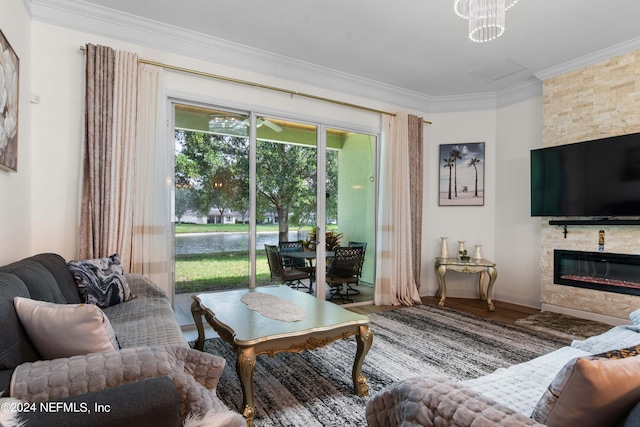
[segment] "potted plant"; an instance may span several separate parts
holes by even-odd
[[[460,259],[463,261],[468,261],[470,260],[470,256],[467,255],[467,250],[465,249],[460,251],[459,250]]]
[[[340,246],[340,241],[343,236],[343,233],[339,233],[336,231],[331,230],[327,230],[325,235],[326,247],[326,251],[333,251],[336,247]],[[317,228],[314,226],[309,236],[309,240],[304,240],[303,243],[305,250],[310,250],[312,251],[316,249],[316,236]]]

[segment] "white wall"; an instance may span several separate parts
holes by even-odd
[[[542,147],[542,97],[534,99],[503,108],[498,110],[497,135],[498,141],[497,160],[495,230],[495,258],[498,265],[499,276],[494,292],[495,299],[540,308],[540,244],[541,240],[540,219],[530,217],[530,150]]]
[[[77,257],[82,167],[84,60],[79,48],[83,44],[67,32],[57,27],[32,22],[33,56],[32,92],[39,97],[40,103],[32,105],[33,117],[32,135],[34,143],[33,168],[33,238],[32,247],[33,253],[50,252],[58,253],[67,259],[73,259]]]
[[[529,186],[529,150],[541,146],[542,121],[541,116],[541,97],[537,97],[495,110],[476,111],[428,115],[433,124],[426,128],[424,224],[422,278],[421,295],[433,295],[438,286],[433,263],[440,249],[440,237],[448,237],[450,253],[455,253],[457,240],[464,240],[468,250],[472,250],[474,244],[482,244],[484,257],[497,263],[498,276],[493,291],[493,299],[534,307],[540,307],[539,261],[540,227],[539,220],[530,217]],[[485,142],[485,205],[476,207],[449,207],[437,206],[438,179],[442,161],[439,157],[439,145],[464,142]],[[476,284],[477,276],[449,271],[446,276],[447,296],[470,298],[479,297]]]
[[[495,260],[496,155],[497,151],[496,128],[496,110],[486,110],[469,112],[431,114],[428,119],[434,123],[425,129],[425,191],[423,205],[423,254],[421,295],[433,295],[438,286],[434,268],[434,261],[440,250],[440,237],[448,237],[449,245],[449,252],[453,255],[457,253],[457,240],[465,241],[466,248],[471,252],[476,244],[482,244],[484,257],[491,260]],[[438,182],[443,162],[439,154],[439,144],[485,142],[485,195],[484,206],[438,206]],[[478,276],[452,272],[446,274],[447,296],[468,297],[473,298],[478,297],[476,282]]]
[[[430,114],[413,111],[434,123],[425,127],[425,177],[422,280],[421,295],[432,295],[438,286],[432,263],[439,252],[440,236],[449,236],[452,251],[456,240],[465,240],[470,250],[476,242],[482,244],[485,257],[497,261],[498,277],[494,291],[494,298],[535,306],[539,304],[539,286],[537,281],[539,254],[538,232],[528,215],[528,167],[522,166],[530,149],[538,145],[541,126],[539,99],[493,110]],[[32,91],[40,96],[41,102],[33,105],[33,155],[32,242],[31,252],[54,251],[69,259],[77,257],[77,247],[83,149],[84,59],[79,47],[89,42],[139,53],[142,58],[318,95],[393,112],[397,107],[240,70],[147,48],[35,21],[32,25],[33,55]],[[364,132],[373,132],[380,127],[380,115],[321,102],[175,72],[166,72],[166,88],[168,96],[235,108],[250,109],[297,120],[320,119],[336,126]],[[439,144],[485,141],[485,205],[481,207],[438,207]],[[450,272],[447,277],[449,296],[478,297],[474,276]],[[29,200],[21,191],[11,198]],[[519,250],[514,263],[514,243]],[[7,253],[13,260],[21,256]],[[16,212],[12,218],[22,218]],[[528,280],[522,280],[523,271]]]
[[[0,265],[27,256],[31,254],[31,226],[30,215],[32,210],[31,201],[31,186],[32,182],[30,112],[29,94],[30,90],[31,55],[30,36],[31,23],[27,12],[21,0],[0,0],[0,29],[11,45],[20,60],[18,130],[18,173],[0,171]]]

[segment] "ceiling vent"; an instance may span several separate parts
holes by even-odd
[[[524,70],[527,68],[507,58],[505,58],[472,71],[471,74],[484,80],[492,82]]]

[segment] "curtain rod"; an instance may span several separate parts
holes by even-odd
[[[224,81],[244,85],[278,92],[322,101],[352,108],[396,117],[396,113],[389,112],[358,105],[305,93],[272,86],[229,77],[177,66],[167,64],[143,59],[139,59],[137,62],[160,67],[166,69]],[[432,122],[423,119],[423,123],[431,125]],[[84,52],[86,48],[81,45],[80,50]]]

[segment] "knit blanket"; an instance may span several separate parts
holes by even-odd
[[[189,414],[204,414],[211,410],[223,412],[229,411],[215,396],[217,384],[225,364],[225,359],[214,355],[186,348],[174,346],[149,346],[123,349],[116,351],[25,363],[16,367],[11,380],[11,397],[31,402],[43,402],[100,390],[143,379],[161,376],[169,376],[173,381],[180,397],[180,416],[182,420]]]

